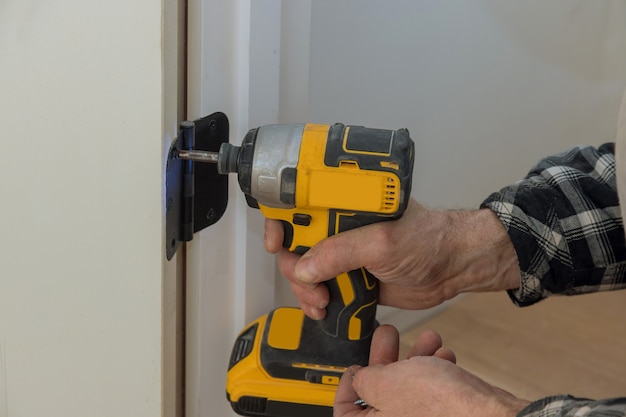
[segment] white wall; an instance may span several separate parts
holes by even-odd
[[[162,290],[164,271],[162,172],[164,99],[176,100],[163,94],[163,2],[146,1],[100,1],[62,0],[51,2],[3,0],[0,5],[0,237],[0,416],[160,416],[162,407]]]
[[[386,128],[408,127],[416,143],[417,151],[412,195],[422,203],[435,208],[474,208],[491,193],[523,176],[540,157],[582,143],[598,144],[614,140],[617,109],[626,81],[626,3],[620,0],[574,1],[452,0],[443,2],[404,0],[317,0],[305,2],[284,2],[281,84],[281,121],[339,122]],[[284,297],[289,291],[283,287],[277,291]]]
[[[626,4],[622,1],[494,1],[389,1],[383,5],[376,1],[322,1],[313,1],[312,20],[309,118],[325,122],[343,121],[381,127],[408,127],[417,143],[414,196],[424,203],[435,206],[475,206],[490,192],[520,177],[538,157],[581,143],[600,143],[614,139],[617,107],[626,79]]]

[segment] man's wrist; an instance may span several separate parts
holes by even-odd
[[[457,294],[468,292],[500,291],[519,288],[520,272],[517,256],[509,235],[497,216],[492,210],[486,208],[472,211],[450,211],[445,213],[448,217],[450,238],[454,256],[451,260],[453,272],[449,284]]]

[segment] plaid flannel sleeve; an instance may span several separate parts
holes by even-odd
[[[491,195],[483,202],[482,207],[488,207],[496,213],[507,230],[517,253],[521,273],[520,288],[509,292],[510,297],[518,306],[527,306],[554,294],[573,295],[582,293],[626,288],[626,252],[624,230],[617,194],[614,149],[614,144],[608,143],[598,148],[583,146],[541,160],[524,179]]]
[[[596,401],[564,395],[549,397],[542,400],[532,403],[519,413],[517,417],[626,417],[626,398],[615,398]]]

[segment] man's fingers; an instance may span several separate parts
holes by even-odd
[[[435,356],[453,363],[456,364],[456,357],[455,353],[451,350],[447,348],[443,347],[442,347],[436,351],[433,356]]]
[[[420,356],[434,356],[456,364],[456,356],[453,351],[443,346],[442,339],[438,333],[432,330],[426,330],[419,335],[418,338],[407,356],[409,358]]]
[[[434,355],[436,351],[442,347],[442,340],[440,335],[436,332],[432,330],[426,330],[420,334],[414,344],[409,353],[407,357],[410,358],[416,356],[430,356]]]
[[[284,231],[282,223],[280,221],[266,218],[265,221],[265,234],[264,241],[265,249],[270,253],[275,254],[281,250],[284,238]]]
[[[293,271],[300,257],[299,255],[289,252],[286,248],[281,248],[278,252],[278,266],[281,273],[287,278],[291,281],[295,281],[295,276],[293,275]]]
[[[351,415],[354,415],[362,411],[362,407],[354,403],[359,397],[355,391],[352,384],[355,373],[360,367],[355,365],[351,367],[345,372],[340,381],[336,394],[334,404],[334,417],[347,417]]]
[[[398,361],[399,343],[399,332],[394,326],[388,325],[380,325],[375,331],[372,338],[369,361],[369,365],[384,365]]]
[[[360,415],[366,411],[362,406],[355,404],[355,400],[364,399],[367,403],[367,399],[361,397],[355,390],[353,384],[353,380],[356,374],[365,370],[369,370],[372,366],[389,364],[397,361],[398,357],[399,341],[399,334],[396,328],[390,325],[381,325],[374,331],[370,352],[369,367],[365,368],[356,365],[351,367],[345,372],[340,381],[335,398],[334,409],[334,417],[344,417]]]
[[[385,365],[369,365],[371,366],[356,369],[352,381],[352,388],[359,398],[363,400],[371,407],[375,409],[380,409],[380,403],[381,395],[386,395],[381,392],[381,387],[386,387],[388,381],[385,377],[389,375],[390,369],[395,367],[400,362],[394,362],[396,363]]]
[[[315,320],[319,320],[325,317],[325,308],[329,301],[329,295],[327,286],[322,284],[304,284],[296,280],[293,274],[294,267],[300,257],[299,255],[290,252],[286,249],[282,248],[279,252],[278,261],[278,267],[282,274],[287,278],[290,283],[291,290],[299,301],[302,309],[306,315]]]

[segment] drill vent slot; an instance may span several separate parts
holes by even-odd
[[[267,399],[258,397],[244,396],[240,398],[237,408],[235,411],[241,414],[240,411],[242,411],[247,415],[251,415],[251,413],[262,415],[266,412],[267,404]]]
[[[252,344],[251,340],[240,339],[237,343],[233,353],[233,358],[232,363],[236,363],[249,354],[251,350]]]
[[[399,195],[398,192],[398,184],[396,179],[392,177],[387,177],[387,182],[384,193],[383,198],[383,209],[386,211],[393,211],[397,207]]]
[[[254,345],[254,341],[258,327],[259,326],[255,324],[240,335],[235,344],[231,353],[231,357],[229,363],[229,370],[235,365],[250,354],[252,350]]]

